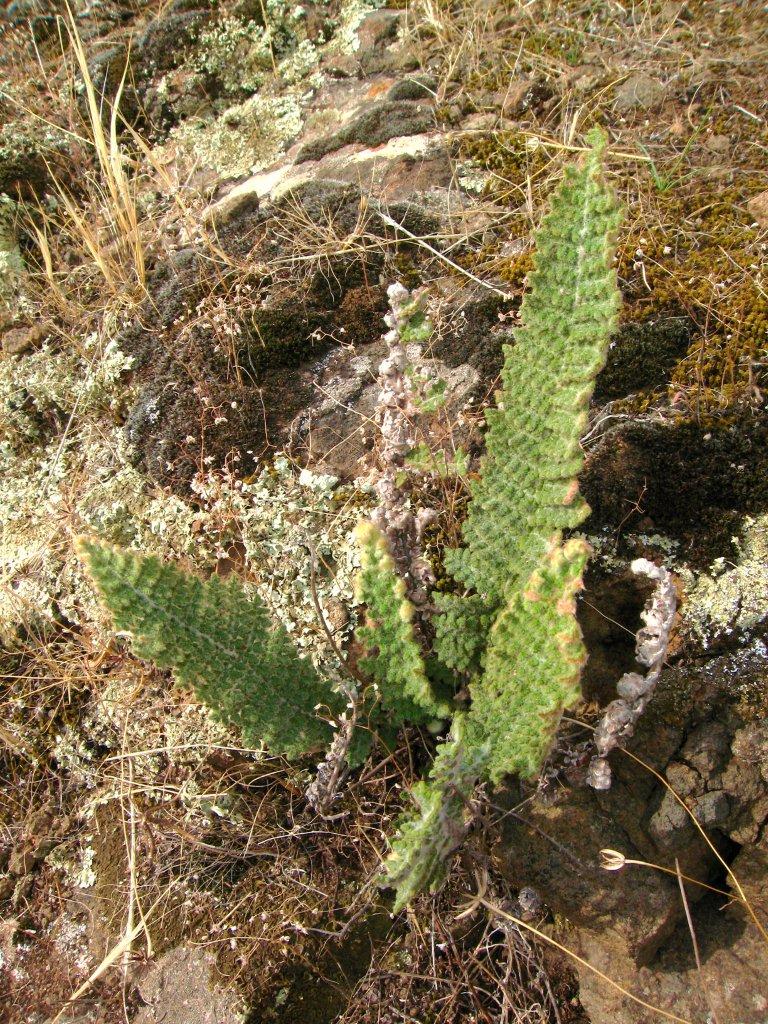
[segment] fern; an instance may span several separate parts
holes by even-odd
[[[273,752],[293,757],[325,746],[333,736],[330,728],[314,711],[317,705],[339,712],[345,702],[317,675],[309,661],[300,658],[284,629],[272,626],[266,609],[257,598],[248,598],[235,578],[201,580],[152,556],[146,557],[83,538],[78,545],[104,603],[113,616],[115,628],[132,632],[134,652],[140,657],[153,660],[160,668],[172,669],[179,682],[189,687],[224,721],[239,727],[248,746],[266,743]]]
[[[579,525],[589,512],[579,493],[577,478],[582,465],[581,440],[595,377],[603,364],[621,300],[612,266],[618,215],[612,195],[603,183],[600,171],[603,138],[598,136],[581,169],[569,170],[537,235],[537,256],[514,347],[507,347],[497,408],[488,411],[487,447],[463,529],[464,549],[447,553],[446,566],[471,593],[466,596],[439,595],[435,650],[444,666],[472,674],[470,708],[454,726],[453,739],[440,749],[429,781],[414,787],[419,812],[404,819],[387,865],[387,883],[397,889],[396,907],[406,904],[416,892],[439,886],[447,869],[446,861],[463,830],[463,805],[479,777],[498,782],[509,771],[529,778],[538,772],[550,748],[564,709],[580,698],[579,680],[585,653],[575,615],[575,601],[589,549],[583,540],[562,541],[563,531]]]
[[[480,670],[480,661],[494,617],[493,609],[489,610],[488,603],[482,596],[474,594],[464,597],[451,594],[435,594],[434,601],[438,614],[435,623],[435,647],[439,654],[440,661],[447,667],[458,672],[476,672]]]
[[[610,338],[616,327],[620,298],[612,265],[619,217],[614,199],[601,178],[602,137],[598,136],[582,167],[568,171],[536,236],[535,268],[529,276],[530,287],[521,307],[521,323],[513,347],[507,347],[497,408],[488,410],[487,448],[463,530],[464,548],[447,554],[446,565],[456,578],[498,606],[523,587],[561,531],[578,526],[587,517],[588,507],[579,494],[577,482],[583,459],[579,441],[584,429],[595,376],[604,362]]]
[[[406,595],[404,582],[397,574],[384,537],[379,529],[371,522],[362,522],[357,526],[356,535],[361,555],[361,568],[356,581],[356,600],[367,607],[367,624],[357,629],[357,638],[368,648],[368,653],[361,663],[361,668],[372,676],[378,685],[383,707],[389,712],[395,724],[425,722],[430,719],[450,717],[451,704],[436,697],[426,673],[421,651],[415,636],[412,623],[414,610]]]
[[[386,862],[386,884],[398,890],[393,911],[397,912],[419,892],[426,890],[435,891],[442,883],[448,871],[451,856],[461,843],[466,832],[469,802],[482,770],[486,753],[482,748],[465,742],[465,718],[460,712],[454,718],[450,738],[438,746],[428,781],[417,782],[410,793],[417,806],[415,813],[407,813],[399,820],[398,833]]]
[[[483,674],[473,682],[469,724],[472,734],[491,746],[486,770],[491,781],[498,782],[504,774],[516,772],[525,778],[537,774],[550,748],[564,709],[580,699],[579,679],[586,656],[575,616],[575,596],[582,584],[581,574],[589,552],[588,544],[578,538],[551,551],[532,575],[524,592],[515,594],[499,614],[491,631]]]

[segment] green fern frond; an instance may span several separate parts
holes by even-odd
[[[345,703],[317,674],[310,662],[300,657],[284,629],[273,625],[262,602],[246,596],[236,578],[201,580],[152,556],[145,557],[89,539],[81,539],[78,546],[104,603],[113,616],[116,629],[131,631],[135,653],[164,669],[172,669],[177,680],[188,687],[224,721],[241,728],[246,745],[267,744],[271,751],[293,757],[324,747],[332,737],[330,726],[315,715],[316,706],[339,712]]]
[[[487,601],[480,595],[459,596],[451,594],[434,594],[434,601],[438,614],[434,619],[435,633],[435,652],[445,666],[458,672],[476,672],[480,670],[480,662],[494,618],[493,609],[489,609]]]
[[[577,482],[583,459],[579,441],[584,429],[595,377],[605,361],[609,340],[616,327],[620,299],[613,262],[619,217],[612,192],[604,184],[601,173],[602,138],[592,140],[594,144],[581,169],[568,169],[536,236],[535,269],[531,272],[514,345],[506,349],[498,407],[487,412],[487,448],[462,534],[467,547],[447,554],[446,565],[455,577],[497,605],[523,587],[555,536],[582,523],[589,509],[579,494]]]
[[[405,814],[398,823],[398,833],[385,864],[384,885],[397,889],[394,910],[395,914],[418,893],[427,890],[434,892],[440,887],[449,869],[451,856],[461,843],[466,832],[469,802],[482,771],[486,752],[481,748],[465,744],[465,718],[460,712],[454,718],[450,737],[438,747],[428,781],[418,782],[410,792],[417,806],[415,812]]]
[[[575,613],[575,596],[582,585],[581,575],[590,550],[585,541],[574,539],[553,548],[530,578],[524,592],[513,596],[499,614],[490,634],[483,675],[472,683],[472,703],[468,716],[469,731],[491,745],[487,769],[491,781],[498,782],[504,774],[515,772],[526,778],[536,775],[548,753],[564,709],[575,703],[581,696],[579,681],[586,655]]]
[[[379,688],[383,707],[390,713],[395,723],[422,723],[430,719],[450,717],[451,706],[436,697],[426,673],[423,657],[413,629],[413,608],[406,595],[404,582],[398,576],[384,536],[373,523],[364,520],[355,530],[361,556],[361,567],[356,580],[356,601],[367,606],[367,623],[357,629],[357,636],[369,652],[361,662],[361,667],[373,677]]]

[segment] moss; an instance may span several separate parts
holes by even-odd
[[[689,420],[666,425],[652,422],[627,422],[607,430],[599,444],[589,452],[582,478],[582,490],[592,510],[591,527],[596,532],[607,527],[619,532],[634,530],[640,520],[649,519],[648,529],[659,529],[684,542],[687,560],[698,565],[709,565],[715,553],[726,553],[738,514],[761,515],[768,507],[768,416],[736,407],[728,417],[715,417],[703,425]]]
[[[748,198],[764,189],[764,176],[749,175],[731,184],[710,180],[690,182],[673,187],[657,196],[663,221],[635,228],[625,240],[619,272],[626,285],[625,319],[638,320],[683,308],[691,319],[693,330],[689,347],[670,372],[669,395],[681,394],[694,404],[697,413],[721,409],[750,395],[752,387],[760,384],[759,363],[768,343],[768,298],[755,270],[765,257],[746,205]]]
[[[660,315],[639,323],[629,323],[624,325],[613,340],[609,350],[606,365],[599,375],[595,390],[595,401],[600,402],[627,396],[642,390],[665,385],[669,379],[669,374],[680,358],[687,351],[690,340],[691,324],[686,316]],[[646,397],[635,404],[633,411],[642,412],[650,400]]]
[[[551,162],[543,147],[532,146],[525,133],[514,131],[501,131],[478,134],[473,133],[462,136],[459,147],[459,156],[462,161],[463,183],[473,188],[476,179],[483,195],[507,206],[518,183],[536,180],[545,173]],[[505,220],[505,241],[494,239],[480,249],[462,256],[459,262],[474,273],[495,276],[507,285],[513,293],[522,291],[526,276],[533,267],[533,255],[530,242],[531,222],[521,211]]]

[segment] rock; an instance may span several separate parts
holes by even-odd
[[[708,644],[726,642],[733,636],[748,635],[761,627],[768,619],[768,514],[756,518],[748,517],[741,524],[740,537],[735,539],[736,552],[726,563],[724,559],[719,559],[689,587],[684,612],[685,625],[692,635]]]
[[[203,224],[214,226],[217,231],[230,227],[236,224],[242,225],[243,220],[249,218],[258,211],[260,204],[260,196],[256,190],[241,189],[233,189],[233,191],[205,211],[203,215]]]
[[[631,979],[640,966],[648,969],[649,984],[667,984],[663,963],[668,951],[687,950],[683,909],[674,879],[647,868],[628,866],[617,872],[600,872],[598,851],[611,848],[630,858],[673,867],[677,859],[684,874],[718,886],[721,868],[681,803],[648,769],[617,751],[611,755],[614,783],[606,793],[593,794],[582,788],[577,749],[565,763],[571,766],[550,789],[529,795],[522,810],[505,818],[503,841],[497,849],[501,869],[514,885],[532,884],[546,903],[575,926],[576,949],[614,978],[613,964],[620,965],[619,981]],[[757,842],[768,819],[768,785],[760,767],[768,777],[768,723],[759,692],[765,677],[766,646],[757,640],[751,648],[666,669],[628,747],[685,799],[721,855],[732,856],[735,843]],[[591,662],[604,644],[606,663],[612,644],[612,635],[584,629]],[[702,890],[690,884],[687,897],[693,914],[707,920],[711,907]],[[511,785],[501,798],[504,806],[517,806],[522,793]],[[756,686],[757,706],[744,699]],[[722,942],[730,942],[739,929],[722,935]],[[673,970],[688,971],[678,964]]]
[[[218,986],[212,979],[215,966],[215,955],[203,948],[181,946],[166,954],[156,963],[150,966],[138,983],[138,991],[145,1004],[135,1018],[136,1024],[227,1024],[242,1024],[245,1018],[242,1003],[235,992]]]
[[[729,816],[730,804],[728,797],[722,790],[714,790],[704,794],[694,802],[694,813],[700,824],[709,829],[725,824]]]
[[[768,189],[752,197],[747,203],[747,209],[750,215],[759,226],[763,228],[768,227]]]
[[[542,77],[531,78],[522,77],[512,79],[506,89],[495,96],[495,102],[500,107],[502,115],[508,118],[513,118],[530,111],[539,112],[544,106],[555,94],[555,90],[552,84]]]
[[[644,74],[638,73],[630,76],[616,88],[614,95],[614,106],[618,113],[625,114],[639,110],[648,111],[661,104],[666,94],[666,88],[661,82]]]
[[[691,910],[701,961],[701,971],[696,966],[687,923],[682,922],[651,964],[639,968],[605,935],[581,933],[574,949],[597,969],[647,1003],[689,1020],[736,1020],[743,1024],[764,1024],[768,1016],[768,1001],[761,980],[762,965],[765,961],[765,943],[741,906],[734,902],[723,907],[723,899],[712,894],[701,899]],[[580,1000],[592,1024],[657,1024],[659,1014],[627,999],[585,967],[580,972]],[[765,898],[768,875],[768,853],[751,848],[741,852],[731,866],[750,896],[757,904]],[[687,894],[691,900],[692,886]]]
[[[53,161],[58,172],[58,164],[54,159],[54,155],[37,142],[29,128],[17,121],[10,121],[0,126],[0,194],[6,194],[14,198],[42,195],[49,181],[49,169],[47,163]]]
[[[278,202],[291,190],[311,182],[333,182],[364,186],[367,195],[389,202],[404,202],[436,188],[449,188],[453,174],[449,152],[437,135],[431,133],[393,139],[379,147],[328,154],[310,169],[283,164],[251,176],[215,202],[203,215],[206,221],[222,217],[227,220],[231,217],[229,206],[239,208],[249,195],[255,196],[257,201],[268,199]],[[454,193],[453,211],[457,205]]]
[[[672,793],[666,792],[663,796],[658,810],[652,815],[648,823],[649,833],[658,847],[679,852],[680,848],[684,846],[692,840],[691,830],[692,824],[686,810],[681,806]]]
[[[227,344],[211,345],[210,326],[196,309],[222,282],[211,281],[204,250],[191,249],[174,254],[152,278],[149,288],[151,299],[118,338],[121,349],[133,357],[138,394],[124,425],[136,461],[153,479],[186,496],[203,457],[213,469],[231,461],[246,476],[266,452],[289,442],[291,422],[316,398],[317,362],[340,343],[364,344],[380,337],[386,300],[382,287],[364,284],[366,279],[377,281],[382,254],[374,252],[362,259],[359,253],[340,251],[308,269],[300,285],[292,277],[265,289],[256,277],[241,305],[225,307],[232,310]],[[253,244],[253,227],[259,227],[262,240],[258,253],[266,262],[283,260],[293,251],[291,240],[269,229],[270,219],[304,218],[309,226],[321,224],[341,236],[354,231],[360,214],[360,191],[353,184],[311,181],[294,188],[274,204],[260,206],[240,219],[234,217],[217,230],[219,246],[228,254],[250,238],[247,249]]]
[[[329,153],[351,144],[356,143],[366,146],[376,146],[400,136],[415,135],[426,132],[434,125],[434,115],[431,106],[404,100],[395,101],[383,100],[372,104],[355,115],[337,131],[301,146],[294,161],[299,164],[309,160],[317,160]]]
[[[693,731],[687,739],[680,752],[680,758],[701,775],[707,776],[721,770],[730,757],[731,732],[725,724],[720,722],[708,722]]]
[[[595,446],[588,449],[581,481],[582,490],[593,511],[593,523],[629,531],[642,519],[687,544],[687,559],[709,566],[715,553],[732,555],[732,535],[740,517],[736,513],[752,512],[768,506],[768,412],[751,411],[734,412],[721,422],[711,420],[705,425],[692,421],[672,422],[627,422],[605,428]]]
[[[431,344],[429,354],[451,366],[458,366],[465,363],[477,370],[483,383],[489,386],[498,375],[503,364],[503,345],[512,341],[512,333],[499,318],[512,303],[493,291],[470,283],[458,283],[455,277],[445,277],[433,282],[432,287],[438,307],[444,310],[440,332]]]
[[[398,32],[402,19],[402,12],[382,9],[371,12],[364,17],[357,29],[358,47],[353,56],[363,74],[368,75],[393,71],[410,71],[419,66],[418,58],[408,48],[407,44],[398,41]]]
[[[363,55],[370,51],[379,49],[383,46],[396,40],[401,19],[401,12],[392,10],[377,10],[369,13],[362,19],[357,29],[357,36],[359,43],[358,54]]]
[[[317,366],[317,383],[319,398],[297,417],[291,429],[292,451],[308,467],[320,472],[330,473],[344,481],[354,480],[365,472],[365,461],[375,437],[374,417],[380,388],[377,382],[378,368],[387,351],[386,344],[379,340],[351,359],[347,351],[334,352]],[[476,371],[467,365],[451,368],[436,360],[425,359],[422,368],[436,379],[444,381],[446,401],[441,415],[457,425],[451,435],[452,444],[459,445],[465,443],[459,424],[459,413],[462,407],[476,395],[479,377]],[[423,434],[429,432],[426,420]],[[445,452],[449,460],[453,452]]]
[[[37,325],[30,327],[20,327],[12,328],[2,333],[2,350],[9,355],[20,355],[41,346],[47,337],[48,333],[42,325]]]
[[[531,885],[538,891],[546,904],[573,924],[599,934],[609,934],[624,956],[638,963],[648,962],[661,944],[673,932],[679,917],[678,899],[674,882],[656,872],[630,870],[608,872],[600,868],[600,849],[608,848],[621,851],[625,856],[643,859],[624,829],[599,807],[598,801],[589,790],[568,790],[566,797],[549,806],[538,799],[527,804],[518,821],[514,815],[505,819],[503,843],[498,853],[500,870],[516,886]],[[502,806],[517,803],[517,794],[505,792],[501,798]]]

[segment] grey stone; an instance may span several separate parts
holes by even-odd
[[[619,113],[629,113],[636,110],[648,111],[657,106],[663,101],[666,91],[665,86],[657,80],[647,75],[638,73],[632,75],[618,86],[614,95],[614,106]]]
[[[726,794],[721,790],[714,790],[704,794],[696,800],[694,810],[697,820],[706,827],[714,827],[724,824],[728,817],[730,809],[730,803]]]
[[[681,758],[703,775],[707,776],[723,768],[730,756],[731,733],[725,724],[720,722],[709,722],[694,731],[686,741],[680,753]]]
[[[649,821],[649,832],[659,847],[666,847],[673,845],[677,834],[684,830],[687,834],[690,823],[688,814],[671,793],[667,792],[663,796],[659,808],[651,817]]]
[[[735,902],[723,909],[723,899],[707,898],[695,904],[693,890],[689,886],[688,897],[700,952],[701,968],[697,966],[691,947],[691,939],[687,923],[683,921],[652,963],[639,968],[611,939],[610,933],[582,932],[574,942],[575,949],[585,960],[646,1003],[673,1012],[677,1017],[694,1021],[717,1020],[737,1021],[741,1024],[764,1024],[768,1018],[768,1000],[763,982],[765,958],[764,940],[750,922],[745,911]],[[629,1000],[585,967],[580,972],[580,1000],[592,1024],[655,1024],[660,1018],[658,1013]],[[768,874],[768,853],[752,848],[741,852],[731,867],[752,900],[759,905],[765,897]]]
[[[40,324],[30,327],[14,327],[2,333],[2,350],[9,355],[20,355],[40,346],[44,341],[48,333]]]
[[[139,994],[146,1004],[135,1018],[136,1024],[220,1024],[241,1024],[244,1019],[240,1001],[235,992],[218,987],[211,979],[216,957],[200,947],[178,947],[165,955],[150,967],[138,984]]]

